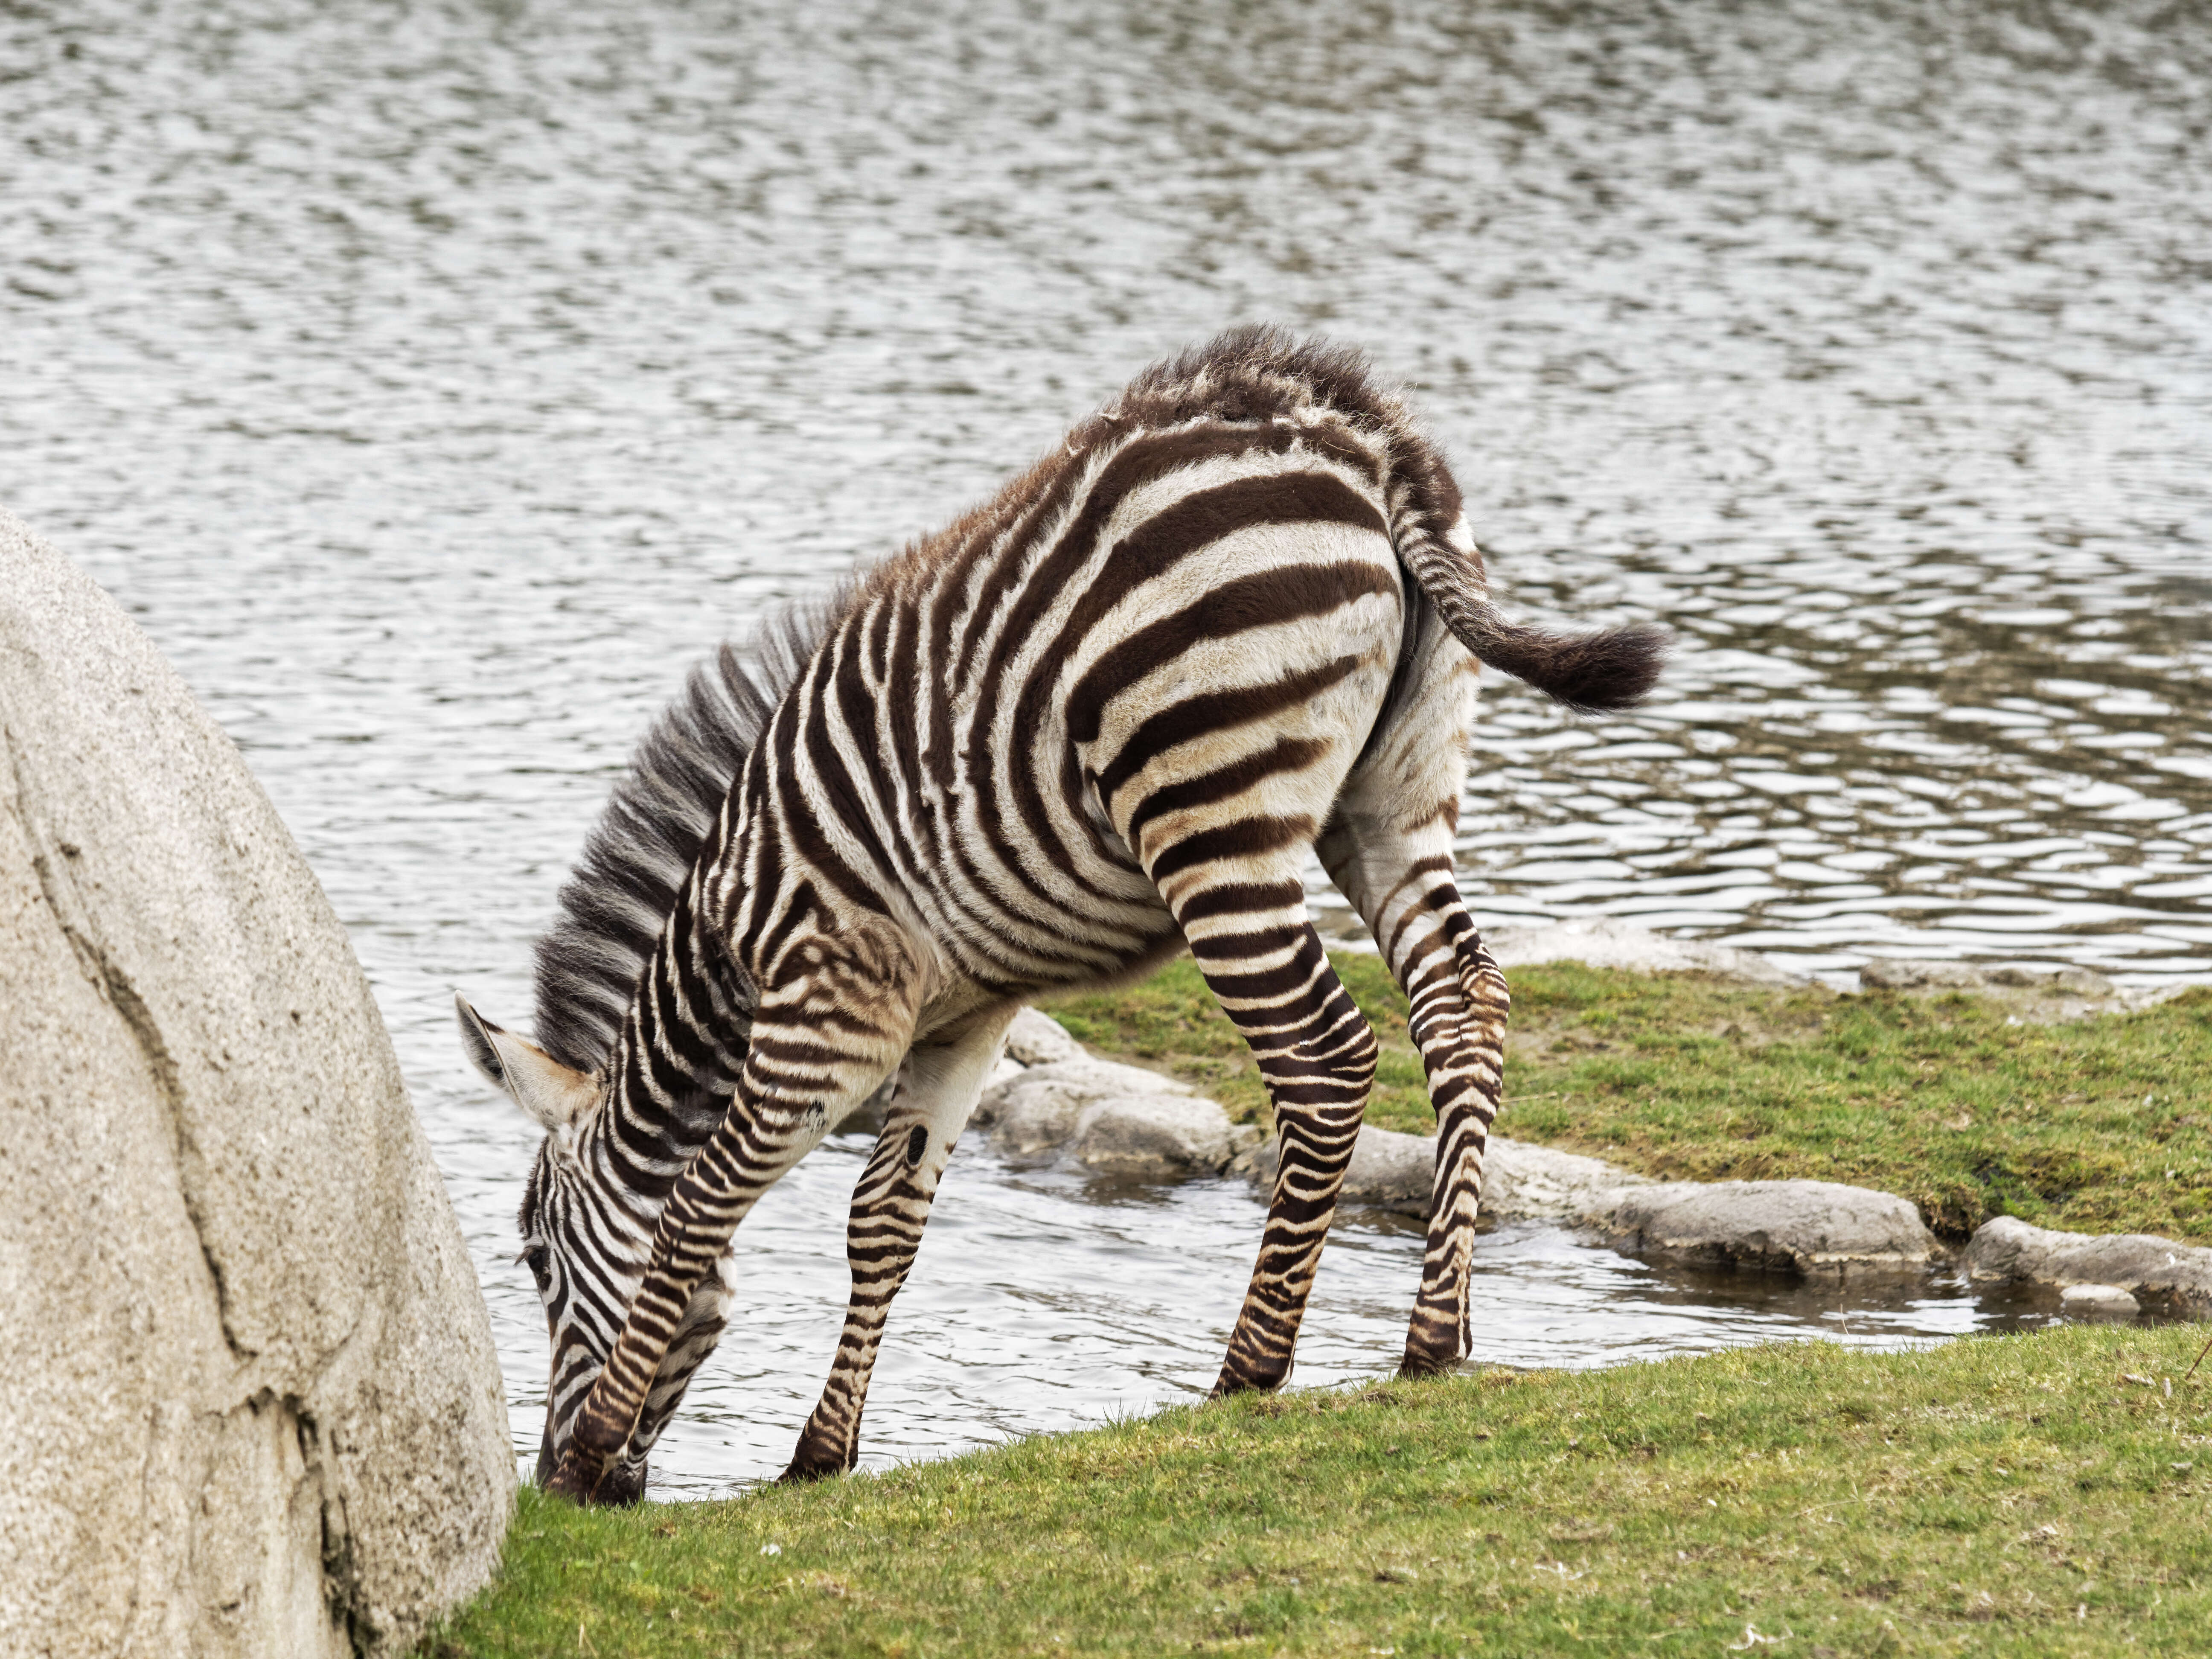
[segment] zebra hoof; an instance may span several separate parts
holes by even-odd
[[[1279,1367],[1271,1366],[1257,1370],[1243,1370],[1233,1364],[1226,1364],[1209,1394],[1209,1399],[1218,1400],[1247,1393],[1273,1392],[1287,1383],[1292,1367],[1287,1359]]]
[[[857,1462],[857,1437],[848,1445],[836,1445],[830,1436],[819,1434],[811,1426],[802,1436],[789,1465],[778,1480],[778,1485],[799,1485],[848,1474]]]
[[[582,1506],[592,1504],[605,1474],[605,1466],[586,1456],[572,1445],[559,1458],[548,1478],[542,1483],[544,1492]]]
[[[629,1507],[641,1501],[647,1477],[647,1466],[642,1460],[633,1462],[605,1462],[596,1458],[571,1443],[540,1484],[544,1491],[582,1506],[601,1508]]]
[[[1454,1370],[1457,1366],[1459,1357],[1455,1351],[1434,1352],[1415,1348],[1409,1346],[1402,1358],[1398,1374],[1400,1380],[1413,1381],[1443,1376]]]
[[[777,1484],[787,1486],[804,1485],[839,1476],[849,1472],[847,1463],[820,1458],[811,1458],[802,1454],[794,1457],[792,1462],[778,1478]]]

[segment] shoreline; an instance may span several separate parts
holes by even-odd
[[[1493,1133],[1485,1177],[1484,1212],[1493,1218],[1563,1222],[1628,1255],[1698,1267],[1827,1274],[1923,1273],[1950,1261],[1979,1282],[2029,1284],[2099,1292],[2069,1298],[2069,1311],[2119,1317],[2145,1303],[2172,1312],[2212,1313],[2212,1248],[2136,1229],[2087,1230],[2037,1225],[2002,1212],[1967,1227],[1948,1226],[1907,1195],[1856,1182],[1802,1176],[1673,1180],[1577,1151]],[[1024,1009],[974,1121],[1000,1151],[1026,1158],[1070,1158],[1097,1172],[1153,1181],[1230,1173],[1263,1185],[1272,1180],[1273,1146],[1248,1111],[1243,1122],[1174,1070],[1097,1054],[1048,1014]],[[1726,988],[1844,1001],[1876,993],[2002,1016],[2005,1029],[2064,1027],[2154,1009],[2197,988],[2180,984],[2137,994],[2087,970],[1893,959],[1869,965],[1865,993],[1839,993],[1744,951],[1663,937],[1611,921],[1493,932],[1493,951],[1513,975],[1573,965],[1613,974],[1692,977]],[[1363,1129],[1345,1189],[1345,1202],[1425,1215],[1432,1139],[1370,1121]],[[1101,998],[1085,998],[1071,1024],[1090,1035],[1102,1027]],[[1726,1029],[1739,1046],[1758,1042],[1732,1022]],[[1500,1123],[1510,1120],[1516,1097],[1509,1092]]]

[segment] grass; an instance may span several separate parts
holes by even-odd
[[[1701,975],[1649,975],[1557,964],[1511,972],[1514,1004],[1500,1133],[1607,1158],[1652,1176],[1698,1180],[1812,1177],[1870,1187],[1908,1196],[1938,1233],[1955,1241],[1997,1214],[2081,1231],[2132,1231],[2212,1243],[2212,992],[2200,991],[2147,1011],[2055,1025],[2009,1024],[2003,1008],[1971,997],[1752,988]],[[1077,1037],[1102,1052],[1186,1078],[1246,1121],[1264,1121],[1267,1098],[1241,1042],[1187,959],[1129,991],[1066,1000],[1051,1009]],[[1337,956],[1338,973],[1373,1022],[1384,1047],[1369,1121],[1421,1133],[1434,1127],[1401,995],[1376,957]]]
[[[2212,1638],[2212,1366],[2184,1378],[2204,1328],[2069,1328],[1885,1355],[1819,1344],[1770,1346],[1588,1373],[1481,1373],[1431,1382],[1244,1399],[798,1490],[769,1489],[727,1503],[585,1512],[526,1492],[495,1589],[422,1649],[435,1659],[558,1654],[899,1656],[1215,1653],[1369,1656],[1615,1654],[2006,1655],[2206,1652]]]

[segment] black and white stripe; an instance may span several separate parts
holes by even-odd
[[[649,1447],[723,1325],[731,1236],[754,1200],[836,1122],[896,1074],[881,1139],[855,1193],[848,1245],[854,1288],[836,1364],[788,1473],[801,1477],[849,1468],[883,1319],[912,1261],[940,1174],[1021,1000],[1136,973],[1187,946],[1255,1054],[1273,1098],[1282,1159],[1256,1268],[1217,1388],[1270,1387],[1283,1380],[1375,1067],[1376,1040],[1332,971],[1304,910],[1301,869],[1314,851],[1371,927],[1407,994],[1439,1119],[1437,1188],[1404,1369],[1433,1370],[1465,1352],[1468,1262],[1485,1139],[1498,1102],[1506,989],[1459,901],[1451,856],[1478,659],[1585,709],[1632,703],[1656,676],[1662,641],[1642,628],[1571,638],[1516,627],[1492,608],[1449,471],[1352,354],[1253,329],[1157,367],[984,507],[870,572],[805,626],[777,630],[750,657],[725,651],[655,728],[592,840],[540,957],[539,1048],[462,1012],[474,1057],[549,1128],[522,1208],[526,1250],[544,1291],[556,1347],[541,1479],[600,1502],[636,1495]]]

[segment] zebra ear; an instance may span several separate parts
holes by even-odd
[[[464,1046],[472,1063],[521,1108],[525,1113],[550,1132],[566,1127],[592,1103],[598,1091],[592,1076],[558,1063],[535,1044],[486,1020],[457,992],[456,1008]]]

